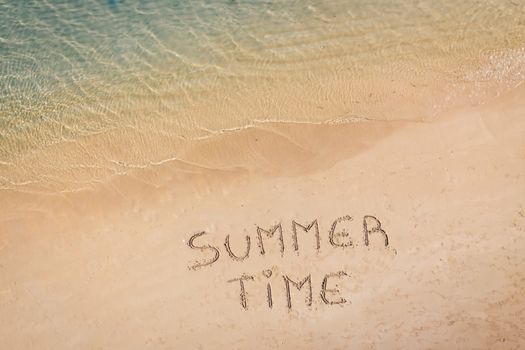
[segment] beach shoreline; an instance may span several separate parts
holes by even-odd
[[[59,194],[3,193],[0,238],[1,309],[0,336],[12,349],[103,348],[318,348],[329,343],[330,347],[383,348],[431,347],[436,348],[487,348],[510,349],[524,347],[525,219],[525,152],[524,85],[484,105],[464,108],[432,120],[412,122],[360,122],[341,125],[269,125],[212,138],[189,154],[205,170],[175,161],[115,177],[90,189]],[[377,219],[388,236],[388,247],[375,230],[369,245],[363,242],[363,221],[369,215]],[[319,224],[320,249],[316,249],[312,230],[299,233],[300,250],[294,250],[294,221],[306,227],[315,219]],[[280,222],[282,226],[284,254],[276,237],[265,237],[265,253],[261,255],[258,228],[268,230]],[[208,233],[194,241],[195,247],[209,245],[219,250],[220,258],[208,266],[192,269],[196,261],[212,261],[213,250],[192,249],[188,241],[198,232]],[[232,260],[225,247],[225,235],[230,235],[231,250],[242,257],[246,235],[252,239],[248,260]],[[311,306],[305,288],[298,290],[285,277],[297,283],[309,275],[312,282]],[[246,310],[236,280],[241,276],[254,276],[246,285]],[[321,297],[323,290],[334,292],[324,296],[330,301],[347,300],[342,304],[329,304]],[[271,283],[273,303],[269,309],[266,283]],[[350,217],[335,225],[336,241],[329,240],[335,220]],[[333,285],[340,271],[350,276]],[[337,242],[353,242],[353,246],[341,247]],[[246,152],[238,145],[252,145]]]

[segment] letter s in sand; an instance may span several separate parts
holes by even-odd
[[[204,245],[198,246],[194,244],[194,240],[206,234],[207,232],[203,231],[193,235],[188,241],[188,245],[191,249],[195,249],[203,251],[210,250],[214,252],[214,255],[212,259],[201,261],[202,262],[197,261],[191,266],[188,268],[195,270],[201,267],[207,266],[212,264],[218,260],[220,256],[220,252],[216,247],[209,245]]]

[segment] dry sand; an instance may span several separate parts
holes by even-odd
[[[59,194],[0,193],[0,348],[10,349],[344,349],[517,349],[525,347],[525,101],[524,86],[485,105],[462,109],[422,122],[362,122],[342,125],[266,124],[202,141],[186,151],[195,164],[175,160],[113,178],[83,191]],[[256,228],[268,229],[279,222],[282,226],[284,254],[277,235],[263,240],[263,256]],[[321,249],[316,250],[315,225],[307,234],[296,226],[298,250],[294,246],[292,221],[306,225],[317,219]],[[250,237],[250,255],[242,261],[232,260],[223,245],[228,234],[233,252],[241,257],[246,247],[245,235]],[[364,244],[363,217],[374,216],[388,237],[388,247],[375,219],[368,217],[369,245]],[[254,277],[245,281],[245,299],[241,297],[240,282],[232,280],[244,275]],[[191,269],[196,264],[211,261],[218,249],[219,259],[210,265]],[[215,248],[190,249],[190,237],[205,231],[191,243],[196,247],[211,245]],[[272,308],[268,306],[268,282],[272,289]],[[292,283],[304,281],[301,291]]]

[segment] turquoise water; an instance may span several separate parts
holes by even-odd
[[[524,77],[525,2],[521,0],[480,2],[470,0],[459,3],[451,0],[396,1],[203,1],[114,1],[0,1],[0,160],[4,184],[17,182],[9,177],[13,167],[18,167],[17,176],[24,173],[22,162],[26,154],[44,150],[50,145],[128,128],[147,133],[148,129],[176,137],[201,137],[217,131],[251,125],[255,120],[322,121],[355,117],[386,119],[404,118],[405,110],[391,107],[408,103],[415,114],[434,113],[466,96],[476,102],[521,82]]]

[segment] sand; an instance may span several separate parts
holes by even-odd
[[[520,87],[482,106],[472,106],[424,120],[319,125],[300,123],[268,123],[204,140],[185,150],[194,163],[174,160],[114,177],[83,190],[56,195],[2,191],[0,202],[0,337],[3,349],[315,349],[516,349],[525,347],[525,103],[525,87]],[[244,259],[247,235],[250,241],[249,255]],[[232,259],[224,244],[227,236],[230,244]],[[244,277],[244,296],[238,278]],[[276,227],[273,238],[268,237],[272,227]]]

